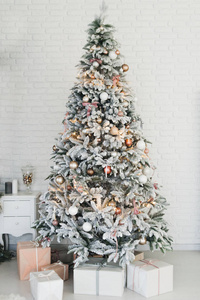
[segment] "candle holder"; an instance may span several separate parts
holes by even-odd
[[[30,165],[27,165],[21,168],[23,177],[23,182],[26,186],[27,187],[27,191],[28,193],[32,193],[31,189],[31,185],[33,180],[33,175],[34,167]]]

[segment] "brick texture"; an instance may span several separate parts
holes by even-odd
[[[199,176],[200,160],[199,156],[200,146],[200,111],[199,92],[200,70],[200,2],[196,0],[108,0],[107,21],[113,23],[117,28],[116,37],[121,45],[120,50],[129,66],[128,79],[138,98],[137,109],[143,118],[145,135],[153,143],[150,147],[150,155],[157,168],[155,177],[163,186],[163,193],[171,204],[166,214],[176,244],[182,249],[200,249],[200,195]],[[51,148],[58,133],[62,131],[62,122],[65,112],[65,105],[77,72],[75,66],[82,55],[87,36],[85,32],[87,25],[98,12],[101,1],[85,0],[0,0],[0,142],[0,188],[4,189],[4,182],[16,178],[20,181],[20,189],[24,190],[20,167],[29,162],[36,167],[33,190],[45,191],[47,184],[44,180],[49,174]]]

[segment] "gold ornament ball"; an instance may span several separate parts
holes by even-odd
[[[109,205],[107,206],[116,207],[116,202],[113,200],[112,200],[107,204]]]
[[[74,170],[78,167],[78,163],[75,161],[71,161],[70,164],[70,169]]]
[[[86,94],[83,98],[83,102],[87,103],[89,100],[89,98]]]
[[[122,66],[123,72],[127,72],[129,70],[129,66],[127,64],[123,64]]]
[[[110,129],[110,133],[113,135],[118,135],[119,131],[117,127],[115,126],[114,126]]]
[[[145,237],[141,237],[139,243],[141,245],[145,245],[147,241]]]
[[[133,141],[131,140],[133,139],[128,138],[130,139],[126,139],[125,142],[126,146],[128,147],[132,146]]]
[[[106,54],[108,54],[108,50],[106,49],[104,49],[104,54],[108,55]]]
[[[56,183],[60,185],[64,183],[65,180],[63,176],[62,175],[58,175],[56,178]]]
[[[117,50],[115,51],[116,55],[119,55],[121,53],[119,52],[121,51]]]
[[[102,118],[100,117],[97,118],[97,123],[100,124],[102,123]]]
[[[52,149],[54,150],[52,151],[56,151],[57,149],[56,145],[53,145]]]
[[[70,135],[72,136],[70,137],[77,138],[77,134],[79,133],[75,132],[74,132]]]
[[[87,174],[91,176],[94,175],[94,170],[92,169],[88,169],[87,172]]]

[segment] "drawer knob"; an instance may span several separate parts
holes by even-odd
[[[15,225],[19,225],[19,222],[16,222]]]

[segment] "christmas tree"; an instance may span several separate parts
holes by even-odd
[[[163,217],[167,204],[166,199],[160,195],[158,184],[153,182],[154,167],[148,155],[147,141],[143,135],[141,118],[135,111],[135,98],[126,81],[125,75],[129,68],[127,64],[123,64],[118,44],[113,35],[115,27],[105,23],[102,16],[93,21],[89,26],[87,43],[84,48],[85,52],[80,61],[78,79],[72,90],[67,106],[67,112],[64,119],[64,130],[53,147],[52,157],[54,162],[49,180],[49,187],[47,192],[42,195],[40,203],[40,218],[35,225],[39,232],[38,238],[44,247],[49,246],[55,237],[60,241],[68,237],[71,242],[70,249],[77,254],[76,265],[88,260],[89,254],[103,255],[109,261],[119,262],[121,266],[134,260],[134,251],[138,244],[149,244],[151,251],[158,248],[163,252],[171,249],[172,238],[168,234],[167,224]]]

